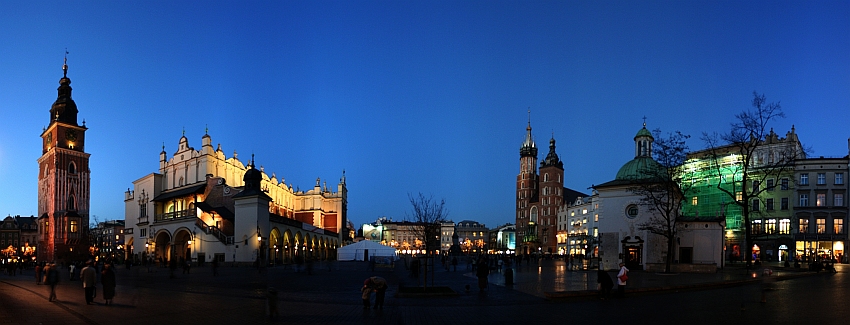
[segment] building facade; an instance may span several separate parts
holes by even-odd
[[[846,264],[847,258],[845,248],[847,241],[848,210],[846,200],[848,189],[848,183],[846,179],[848,175],[848,156],[841,158],[818,158],[798,160],[796,166],[794,177],[796,184],[794,191],[793,204],[795,224],[790,226],[797,229],[794,233],[794,246],[779,248],[793,251],[799,260],[806,262],[817,260],[836,260]]]
[[[594,195],[590,197],[578,197],[573,201],[561,207],[558,212],[558,253],[561,255],[568,255],[582,260],[591,261],[594,257],[598,257],[598,228],[599,216],[596,210],[598,207],[598,194],[594,189]]]
[[[125,248],[129,258],[140,259],[167,260],[183,258],[201,263],[213,261],[243,263],[287,263],[296,259],[322,259],[335,256],[335,249],[349,240],[347,226],[347,191],[344,172],[335,192],[318,178],[312,189],[304,191],[278,180],[275,174],[269,175],[254,166],[253,158],[246,167],[235,155],[227,159],[219,144],[214,150],[210,135],[206,134],[201,138],[202,146],[200,150],[195,150],[184,135],[179,139],[176,151],[169,157],[164,148],[159,157],[160,167],[158,172],[146,175],[133,182],[133,188],[125,193]]]
[[[794,179],[795,164],[806,159],[794,127],[784,137],[780,138],[772,129],[765,139],[759,140],[757,149],[752,151],[751,157],[741,155],[742,150],[735,144],[690,153],[685,163],[686,179],[694,185],[683,204],[683,216],[688,219],[710,220],[716,218],[724,219],[726,224],[725,241],[725,259],[732,261],[744,261],[745,230],[749,227],[745,224],[744,209],[733,201],[741,202],[745,191],[750,198],[746,205],[749,222],[750,235],[753,240],[753,260],[785,261],[793,257],[794,236],[793,231],[794,208],[793,203],[796,183]],[[744,168],[744,164],[749,164],[749,168]],[[735,193],[734,201],[730,193]]]
[[[58,96],[50,109],[49,126],[42,131],[42,155],[37,161],[39,166],[38,183],[38,225],[39,233],[37,249],[38,261],[66,261],[82,259],[89,255],[88,230],[90,194],[90,175],[89,162],[90,154],[85,152],[86,128],[85,121],[80,125],[77,120],[78,109],[71,95],[71,81],[67,76],[67,58],[63,68],[63,77],[59,80]]]

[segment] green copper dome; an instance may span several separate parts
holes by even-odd
[[[650,131],[645,128],[645,126],[640,130],[639,130],[635,137],[635,139],[636,139],[643,136],[647,137],[652,138],[654,139]]]
[[[616,176],[615,180],[626,180],[631,181],[643,179],[652,178],[652,175],[657,175],[660,173],[664,173],[664,167],[650,157],[636,157],[636,158],[628,162],[620,168]]]

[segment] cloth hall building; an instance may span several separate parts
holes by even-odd
[[[190,146],[185,135],[180,138],[175,152],[169,157],[164,147],[159,156],[160,167],[158,171],[139,178],[125,194],[125,239],[128,259],[163,261],[178,259],[190,260],[200,264],[213,261],[244,264],[255,263],[266,264],[287,263],[295,259],[324,259],[336,256],[336,249],[348,241],[347,220],[347,192],[344,172],[334,191],[318,179],[310,191],[299,190],[279,179],[273,172],[270,177],[261,167],[257,170],[252,159],[247,166],[234,155],[227,158],[219,145],[214,149],[210,135],[206,134],[201,139],[201,148],[197,150]]]

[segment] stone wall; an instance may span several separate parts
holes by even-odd
[[[675,264],[671,264],[671,272],[680,273],[716,273],[718,269],[716,263],[706,264]],[[665,272],[665,263],[647,263],[643,266],[647,272]]]

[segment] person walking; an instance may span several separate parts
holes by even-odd
[[[111,305],[113,297],[115,296],[116,278],[112,265],[108,264],[105,264],[102,272],[101,273],[101,283],[103,287],[103,296],[106,305]]]
[[[72,261],[69,267],[70,271],[69,276],[69,280],[72,281],[74,280],[74,277],[76,266]]]
[[[629,269],[626,268],[624,263],[620,262],[619,265],[620,269],[617,275],[618,289],[618,296],[622,298],[623,296],[624,298],[625,287],[627,284]]]
[[[56,295],[55,288],[59,281],[60,275],[58,270],[55,264],[51,263],[45,267],[46,279],[46,284],[49,285],[50,290],[49,297],[49,301],[56,301]]]
[[[93,300],[95,296],[97,276],[95,268],[92,265],[92,261],[90,260],[85,263],[86,266],[81,270],[80,275],[81,280],[85,291],[85,297],[86,303],[90,305],[94,304]]]

